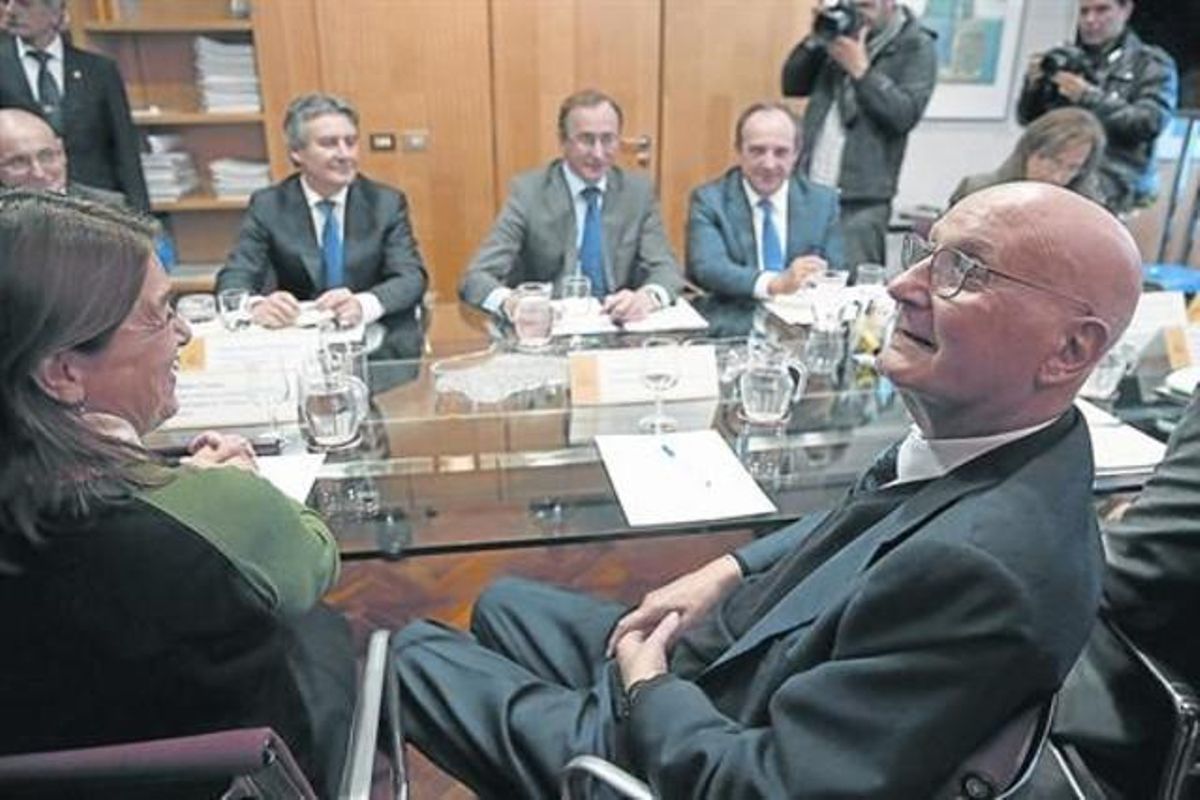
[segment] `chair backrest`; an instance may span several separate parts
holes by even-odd
[[[284,742],[270,728],[246,728],[196,735],[112,745],[23,754],[0,756],[0,794],[41,787],[72,785],[111,788],[146,786],[169,781],[173,784],[220,782],[230,785],[232,796],[270,798],[316,798],[315,794]]]
[[[571,759],[565,767],[562,775],[560,796],[561,800],[584,800],[592,796],[590,788],[594,781],[604,785],[618,796],[630,800],[656,800],[648,785],[605,759],[592,755],[580,755]]]
[[[1010,797],[1022,787],[1032,776],[1048,735],[1057,697],[1052,696],[1048,701],[1027,708],[1015,716],[964,761],[935,796],[939,800],[999,800]]]

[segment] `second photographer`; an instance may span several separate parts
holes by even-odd
[[[1144,43],[1127,26],[1134,0],[1080,0],[1076,42],[1034,55],[1030,60],[1017,110],[1019,122],[1027,124],[1055,107],[1075,106],[1090,110],[1103,124],[1108,142],[1099,168],[1100,188],[1104,204],[1117,214],[1152,202],[1158,186],[1153,156],[1154,142],[1169,121],[1177,102],[1178,79],[1174,62],[1162,49]]]
[[[841,189],[841,218],[848,267],[867,262],[885,263],[885,234],[909,132],[919,122],[935,86],[936,58],[933,38],[908,9],[891,0],[839,0],[822,4],[815,13],[812,32],[793,49],[782,70],[782,89],[785,96],[810,97],[804,114],[803,151],[799,168],[814,181]]]

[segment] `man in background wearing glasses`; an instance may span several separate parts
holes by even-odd
[[[546,166],[518,175],[511,184],[508,200],[461,280],[459,294],[465,302],[510,319],[516,301],[512,289],[526,281],[559,283],[563,277],[579,274],[589,278],[592,294],[601,300],[605,311],[617,322],[636,320],[672,302],[683,285],[682,272],[666,238],[653,186],[646,176],[626,173],[614,164],[624,115],[613,98],[594,90],[581,90],[562,101],[557,124],[563,157]]]
[[[0,114],[0,186],[7,188],[31,188],[66,194],[121,207],[126,205],[124,196],[117,192],[68,181],[68,167],[67,156],[61,140],[41,117],[21,109],[1,109]]]
[[[988,188],[963,200],[932,228],[931,243],[909,240],[904,271],[888,286],[899,307],[894,334],[878,358],[877,368],[895,384],[915,423],[907,437],[882,455],[835,508],[803,519],[650,592],[635,609],[515,578],[495,583],[475,602],[470,636],[430,623],[413,623],[393,638],[409,737],[435,760],[487,797],[552,796],[562,764],[580,752],[602,755],[639,774],[662,797],[914,798],[934,796],[960,764],[1022,709],[1045,702],[1061,684],[1087,638],[1099,601],[1102,557],[1092,499],[1093,466],[1088,431],[1072,400],[1091,370],[1128,324],[1140,292],[1140,254],[1126,229],[1101,207],[1057,186],[1020,182]]]

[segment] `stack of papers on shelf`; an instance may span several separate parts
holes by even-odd
[[[270,183],[269,166],[266,162],[250,161],[232,158],[221,158],[210,162],[209,166],[215,195],[219,198],[245,197],[260,189],[267,187]]]
[[[151,202],[175,201],[198,188],[201,183],[191,155],[185,152],[157,152],[155,153],[144,153],[140,156]]]
[[[633,526],[680,524],[772,513],[776,508],[716,431],[703,431],[657,435],[597,436],[596,444],[628,523]]]
[[[253,46],[249,43],[228,43],[205,37],[197,37],[194,44],[196,69],[200,87],[202,105],[208,111],[231,112],[256,112],[261,110],[261,100]]]

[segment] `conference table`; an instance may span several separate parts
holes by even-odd
[[[638,433],[637,422],[646,406],[582,406],[571,401],[567,348],[562,344],[543,354],[521,354],[502,341],[470,352],[462,340],[441,357],[435,353],[418,360],[368,362],[370,412],[356,445],[326,453],[306,502],[327,518],[345,558],[395,557],[726,530],[771,531],[809,512],[833,505],[881,450],[904,435],[911,422],[894,389],[866,366],[849,361],[836,377],[810,378],[807,389],[783,423],[764,426],[748,424],[742,417],[735,384],[721,382],[717,398],[665,404],[685,429],[716,430],[776,508],[770,513],[683,525],[631,526],[626,520],[592,435],[596,433]],[[1145,469],[1098,476],[1097,490],[1136,488],[1149,472]],[[295,423],[284,427],[287,452],[307,449],[301,429]],[[639,344],[630,334],[603,342],[606,347]],[[178,441],[188,431],[175,431],[157,439]],[[736,341],[717,340],[713,348],[736,346]],[[259,428],[239,429],[254,438]]]

